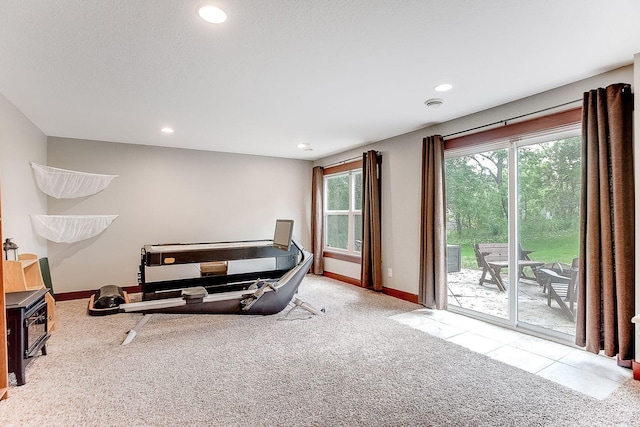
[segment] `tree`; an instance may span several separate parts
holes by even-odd
[[[577,227],[579,218],[581,175],[581,137],[575,137],[521,147],[517,150],[518,166],[518,216],[521,238],[552,236],[570,232]],[[503,149],[447,159],[445,163],[445,171],[448,237],[459,243],[484,241],[489,242],[507,241],[508,237],[508,149]]]
[[[453,225],[456,231],[458,241],[478,240],[489,241],[500,241],[506,239],[506,229],[508,209],[506,178],[507,166],[507,150],[497,150],[495,151],[449,159],[445,162],[447,208],[449,229]]]

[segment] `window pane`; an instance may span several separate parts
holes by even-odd
[[[327,247],[342,249],[346,250],[348,243],[348,215],[327,215]]]
[[[575,336],[575,323],[574,319],[576,294],[570,284],[575,284],[571,277],[573,260],[579,255],[579,225],[580,209],[582,144],[580,136],[525,146],[518,149],[518,234],[521,247],[532,252],[526,256],[534,262],[545,263],[536,271],[524,270],[519,282],[518,305],[518,321],[550,329]],[[543,286],[552,290],[551,294]]]
[[[498,266],[500,273],[489,269],[488,262],[499,262],[504,263],[508,261],[508,150],[501,149],[465,156],[450,158],[445,161],[445,177],[447,245],[447,260],[448,304],[465,308],[503,319],[509,319],[509,309],[508,292],[503,291],[508,287],[507,269]],[[476,253],[476,244],[480,245]]]
[[[359,172],[354,172],[353,176],[354,184],[354,210],[362,210],[362,171],[357,171]]]
[[[327,210],[349,210],[349,174],[344,175],[334,176],[327,178]]]
[[[354,251],[361,252],[362,238],[362,215],[358,214],[354,214],[354,234],[353,238],[354,244]]]

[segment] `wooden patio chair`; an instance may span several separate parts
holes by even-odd
[[[544,273],[549,271],[555,273],[559,276],[566,278],[566,282],[568,283],[570,276],[571,269],[571,265],[559,262],[553,262],[551,263],[547,263],[540,267],[537,272],[537,281],[542,287],[543,293],[547,293],[548,285],[550,280],[551,274]],[[562,277],[558,277],[558,280],[562,281]]]
[[[572,321],[575,321],[576,309],[575,305],[577,300],[578,263],[579,259],[574,257],[568,276],[565,271],[561,273],[547,268],[541,268],[538,270],[539,282],[547,287],[547,299],[548,305],[550,308],[552,299],[556,301],[564,315]]]

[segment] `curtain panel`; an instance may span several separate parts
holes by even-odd
[[[632,119],[633,97],[629,84],[614,84],[605,89],[601,88],[584,93],[582,126],[583,154],[580,226],[580,257],[578,291],[578,311],[576,323],[576,344],[595,354],[603,349],[607,356],[618,355],[619,363],[633,359],[634,330],[631,320],[635,313],[634,300],[634,181],[632,141]]]
[[[445,230],[444,149],[444,140],[442,136],[437,135],[423,139],[422,154],[421,230],[420,241],[420,269],[418,302],[428,308],[447,309],[446,239]]]
[[[362,219],[363,235],[361,253],[361,287],[371,287],[377,291],[382,291],[383,287],[382,282],[381,228],[381,182],[380,157],[374,149],[363,154],[362,195],[363,199],[362,212]]]
[[[315,166],[312,172],[312,204],[311,208],[312,212],[311,225],[311,245],[313,253],[313,262],[311,270],[314,274],[321,275],[324,273],[323,257],[323,212],[324,190],[324,185],[323,166]]]

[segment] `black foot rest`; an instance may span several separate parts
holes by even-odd
[[[191,303],[202,302],[202,299],[208,295],[207,290],[203,287],[194,287],[192,288],[183,289],[181,294],[183,298],[187,303]]]
[[[96,298],[94,304],[94,308],[99,309],[111,308],[116,307],[124,302],[124,296],[123,292],[121,288],[115,285],[105,285],[98,290]]]
[[[127,293],[121,288],[115,285],[105,285],[96,291],[90,298],[88,309],[89,315],[96,316],[100,316],[114,314],[118,313],[120,304],[129,303],[129,299]]]

